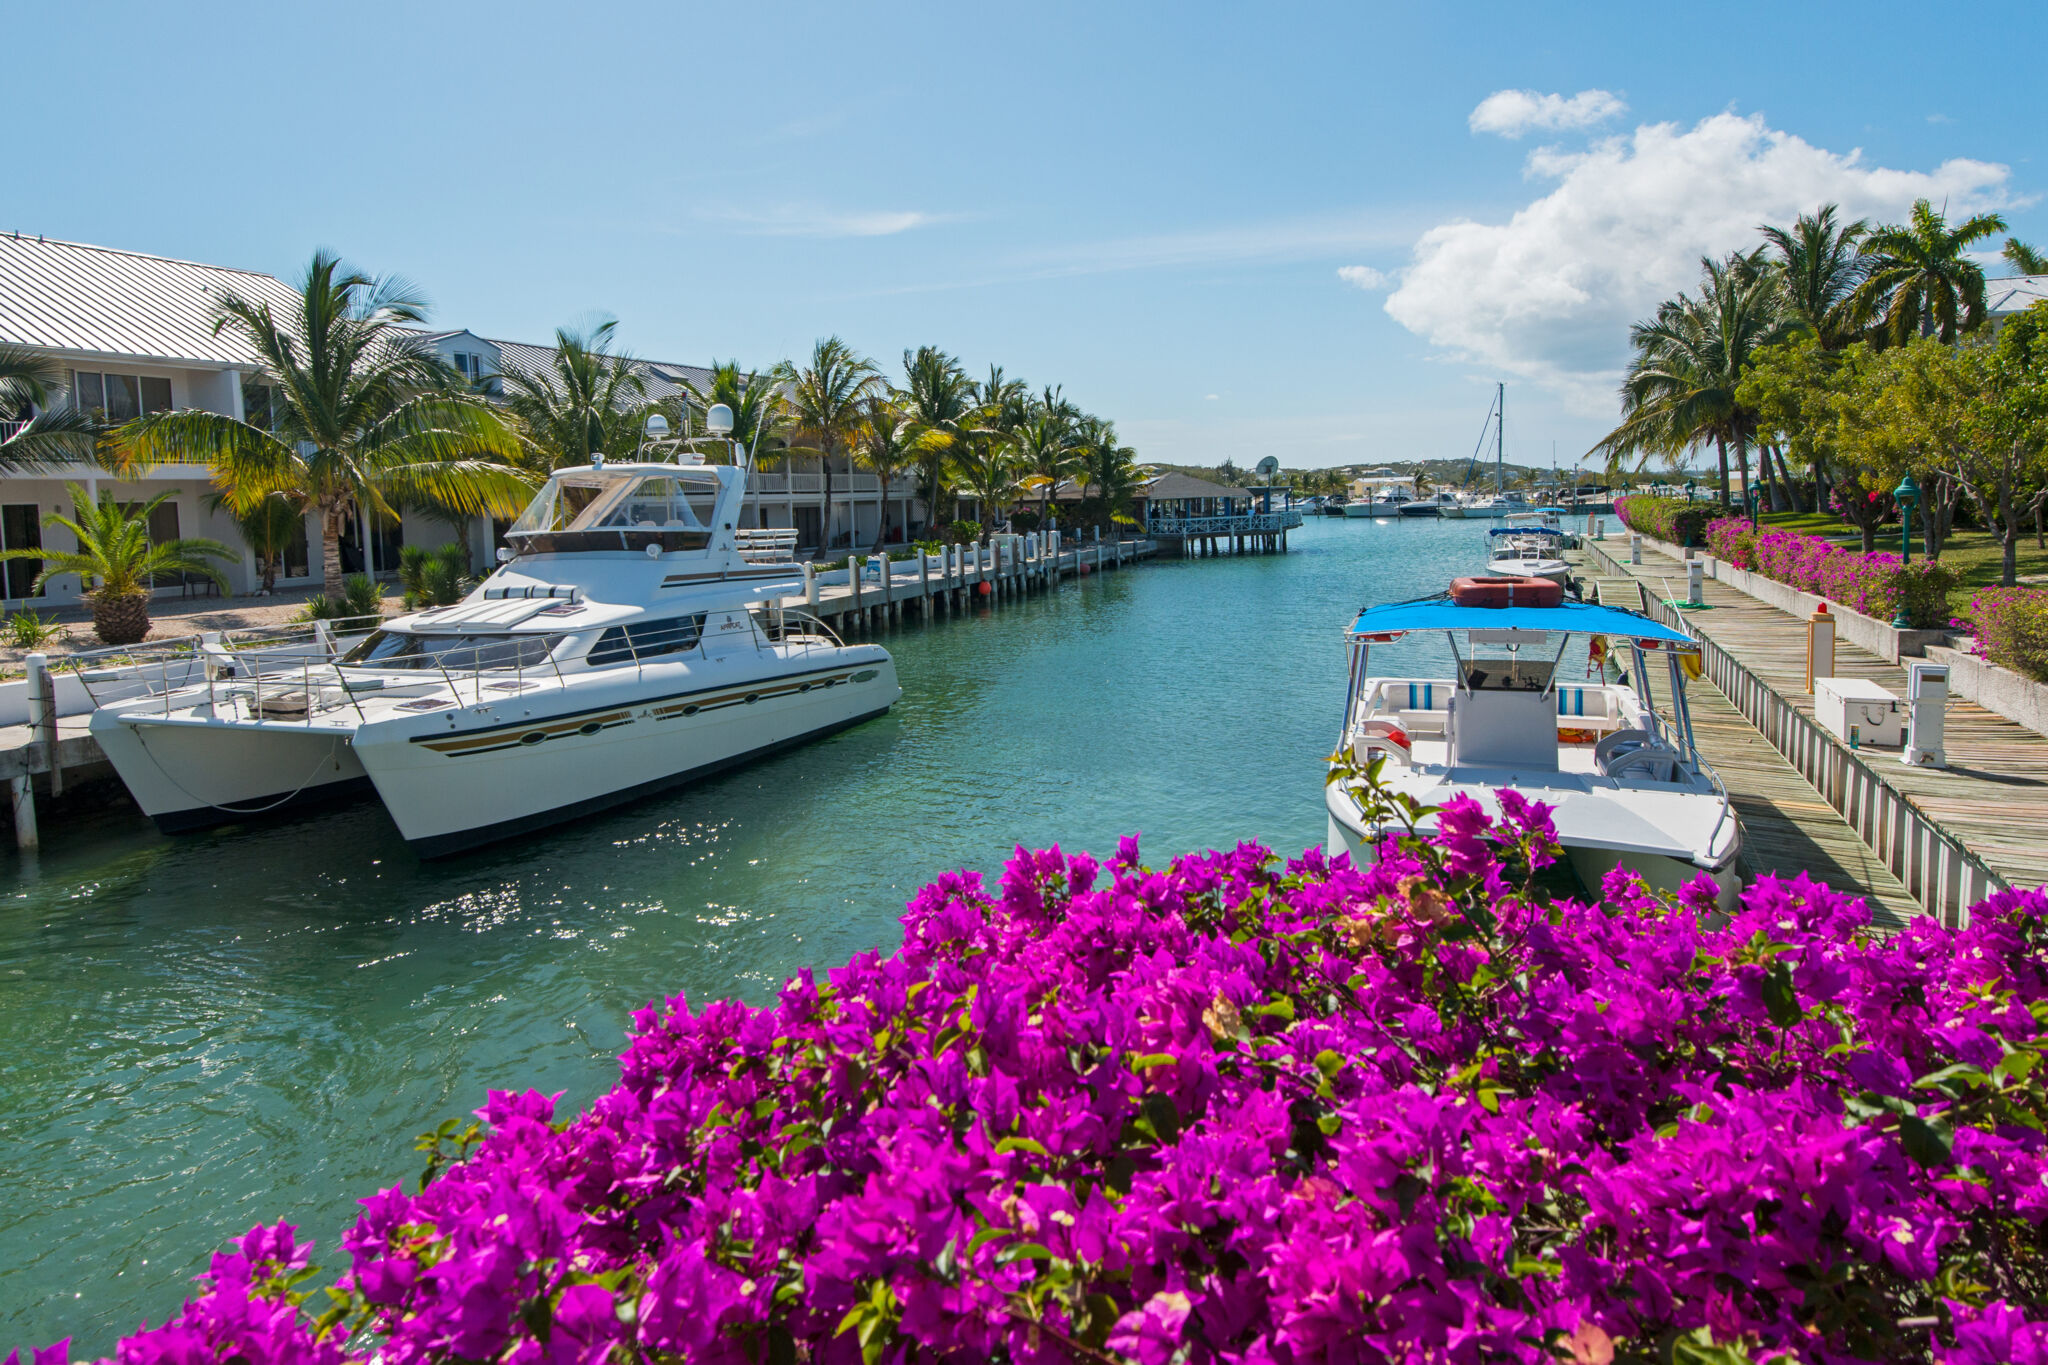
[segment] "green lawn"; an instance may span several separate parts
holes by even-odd
[[[1950,594],[1951,605],[1960,615],[1977,589],[1999,583],[2002,553],[1994,535],[1979,530],[1956,530],[1945,545],[1940,561],[1962,575],[1960,585]],[[1829,513],[1765,513],[1759,520],[1772,528],[1798,531],[1829,538],[1857,539],[1857,529]],[[2048,551],[2038,547],[2032,533],[2022,537],[2018,550],[2017,571],[2023,583],[2031,575],[2048,575]],[[1897,526],[1885,528],[1878,537],[1877,548],[1896,553],[1899,547]],[[1923,549],[1916,533],[1915,556]],[[2036,583],[2029,586],[2048,587],[2048,583]]]

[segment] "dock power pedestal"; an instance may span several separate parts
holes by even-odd
[[[1907,736],[1901,759],[1907,765],[1945,768],[1944,732],[1949,670],[1947,665],[1927,662],[1913,662],[1908,665]]]

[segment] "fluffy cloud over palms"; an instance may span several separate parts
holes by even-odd
[[[1785,222],[1828,201],[1840,203],[1845,218],[1900,219],[1920,196],[1947,203],[1954,214],[2008,203],[2006,166],[1958,158],[1923,173],[1865,165],[1858,152],[1835,153],[1768,126],[1761,115],[1719,114],[1689,127],[1654,123],[1578,150],[1538,149],[1527,159],[1527,174],[1555,186],[1502,223],[1449,221],[1424,232],[1385,307],[1393,319],[1450,354],[1549,386],[1583,413],[1611,412],[1630,323],[1697,278],[1699,257],[1756,246],[1761,222]]]

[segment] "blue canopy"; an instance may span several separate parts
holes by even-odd
[[[1568,602],[1555,607],[1517,607],[1495,608],[1457,605],[1444,596],[1365,608],[1349,630],[1352,635],[1398,635],[1420,630],[1505,629],[1611,635],[1664,645],[1694,645],[1691,637],[1640,614],[1614,607]]]
[[[1539,525],[1525,525],[1523,526],[1499,527],[1490,528],[1488,532],[1489,536],[1500,536],[1545,535],[1562,537],[1564,533],[1558,528]]]

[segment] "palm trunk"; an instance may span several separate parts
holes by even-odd
[[[341,555],[341,534],[342,510],[338,505],[321,509],[321,543],[323,582],[323,592],[330,597],[339,597],[345,590],[345,576]]]
[[[1745,510],[1751,513],[1752,524],[1754,525],[1754,504],[1750,495],[1750,485],[1748,465],[1746,437],[1739,436],[1737,443],[1737,455],[1739,466],[1741,494]]]
[[[823,542],[821,549],[828,556],[833,544],[833,528],[834,494],[831,467],[831,441],[822,442],[821,468],[823,499],[823,508],[821,537]]]
[[[1729,473],[1726,438],[1716,436],[1719,468],[1719,493],[1721,502],[1725,505],[1730,502]]]

